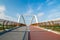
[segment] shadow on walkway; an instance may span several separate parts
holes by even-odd
[[[11,28],[11,29],[0,32],[0,36],[6,33],[16,29],[21,27],[14,27],[16,28]]]

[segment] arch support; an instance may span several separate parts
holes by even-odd
[[[32,25],[32,22],[35,18],[36,23],[38,23],[38,20],[36,15],[33,15],[31,22]]]
[[[24,15],[19,15],[18,18],[18,23],[20,23],[21,17],[22,17],[24,24],[26,24],[25,21],[24,17],[22,16]]]

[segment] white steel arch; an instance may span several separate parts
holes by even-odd
[[[36,15],[33,15],[31,22],[32,25],[32,22],[35,18],[36,23],[38,23],[38,20]]]
[[[19,15],[18,18],[18,24],[20,22],[21,16],[24,22],[24,24],[26,24],[25,21],[24,17],[22,16],[24,15]]]
[[[38,22],[38,20],[36,15],[33,15],[31,21],[31,23],[32,25],[32,21],[35,20],[37,24]],[[18,18],[18,24],[20,21],[21,16],[24,22],[24,24],[26,24],[25,21],[24,17],[22,16],[24,15],[19,15]]]

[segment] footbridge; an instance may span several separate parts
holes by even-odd
[[[60,20],[56,20],[44,22],[39,22],[36,15],[33,15],[30,20],[30,24],[28,21],[29,25],[25,23],[27,22],[26,21],[23,15],[20,15],[18,18],[17,22],[8,20],[0,19],[0,40],[60,40]],[[34,24],[33,21],[33,20],[35,20]],[[21,22],[21,18],[23,19]],[[23,23],[21,23],[22,21],[23,21]],[[27,17],[28,17],[28,16],[27,15]]]

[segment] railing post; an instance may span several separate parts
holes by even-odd
[[[7,21],[6,24],[6,28],[8,28],[8,22],[10,21]]]
[[[3,22],[3,29],[5,32],[5,26],[4,28],[5,19]]]

